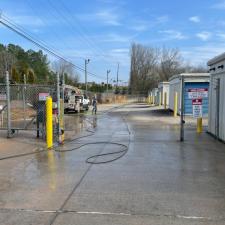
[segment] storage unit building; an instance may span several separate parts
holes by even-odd
[[[225,141],[225,53],[223,54],[218,56],[214,58],[208,62],[208,66],[210,67],[210,74],[211,72],[210,81],[211,81],[209,97],[209,114],[208,131],[220,140]]]
[[[152,94],[154,98],[154,104],[156,104],[156,106],[159,102],[158,95],[158,88],[155,88],[152,90]]]
[[[166,94],[166,101],[168,106],[169,100],[169,82],[160,82],[158,86],[159,97],[160,99],[161,105],[163,105],[165,100],[165,92]]]
[[[184,114],[187,115],[192,115],[193,112],[192,107],[192,99],[190,99],[189,94],[190,91],[198,89],[199,90],[204,90],[206,94],[203,98],[203,116],[207,116],[208,114],[208,92],[209,88],[210,74],[208,73],[182,73],[184,74],[175,75],[169,79],[169,109],[172,110],[174,109],[174,97],[176,92],[177,92],[178,98],[178,112],[180,115],[181,103],[182,83],[182,78],[181,80],[182,76],[184,80]]]

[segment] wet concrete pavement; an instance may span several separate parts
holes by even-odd
[[[85,132],[79,134],[87,137],[66,144],[61,150],[71,149],[87,143],[111,141],[127,145],[130,149],[125,156],[118,160],[111,163],[95,165],[84,163],[88,157],[101,153],[114,152],[122,149],[118,146],[106,143],[87,145],[74,151],[60,153],[52,151],[39,153],[18,158],[0,161],[0,224],[9,225],[15,224],[68,225],[72,224],[87,225],[129,225],[172,224],[177,225],[202,224],[206,225],[225,224],[225,145],[215,140],[205,133],[197,136],[194,128],[188,125],[185,131],[185,143],[179,143],[179,127],[176,120],[167,114],[158,113],[155,109],[142,104],[137,105],[128,105],[97,116],[89,115],[87,119],[91,125],[93,131],[96,126],[95,133]],[[118,155],[111,155],[97,158],[95,162],[112,159]]]

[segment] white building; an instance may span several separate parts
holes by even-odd
[[[158,96],[158,88],[154,88],[152,91],[152,95],[154,99],[154,104],[158,104],[159,103]]]
[[[158,86],[159,99],[161,103],[161,105],[163,105],[165,101],[165,92],[166,94],[166,102],[168,106],[169,104],[169,82],[160,82]]]
[[[210,67],[211,79],[210,91],[209,98],[209,120],[208,129],[209,133],[213,134],[215,137],[223,141],[225,141],[225,53],[214,58],[208,62],[208,66]]]

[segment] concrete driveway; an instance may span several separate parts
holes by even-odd
[[[4,160],[0,160],[0,224],[5,225],[21,224],[26,225],[75,225],[171,225],[188,225],[199,224],[210,225],[225,224],[225,145],[216,141],[204,132],[200,135],[196,135],[194,127],[188,126],[185,131],[185,143],[179,143],[179,127],[176,119],[172,118],[169,114],[143,104],[136,104],[118,108],[96,116],[89,115],[87,119],[93,132],[83,130],[82,135],[87,137],[68,142],[61,150],[79,149],[72,151],[59,152],[51,151],[37,152],[36,154]],[[124,144],[129,148],[127,154],[118,160],[103,164],[89,164],[85,162],[87,158],[97,154],[122,151],[122,147],[114,143]],[[111,160],[123,154],[122,153],[93,158],[95,163]],[[0,142],[0,157],[2,151]]]

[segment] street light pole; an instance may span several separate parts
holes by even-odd
[[[87,65],[90,61],[90,59],[85,59],[85,85],[86,97],[87,95],[88,88],[87,81]]]
[[[112,71],[109,70],[107,70],[107,97],[108,95],[108,79],[109,73]]]
[[[117,70],[117,82],[116,87],[118,88],[119,74],[120,63],[118,63]]]

